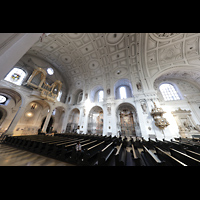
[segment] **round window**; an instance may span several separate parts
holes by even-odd
[[[49,75],[53,75],[54,74],[54,70],[52,68],[48,68],[47,71],[47,72]]]
[[[6,102],[7,98],[4,96],[0,95],[0,104],[2,104]]]

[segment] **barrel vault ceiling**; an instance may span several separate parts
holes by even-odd
[[[187,66],[182,72],[176,70],[176,75],[187,78],[186,73],[191,69],[190,66],[200,67],[200,33],[52,33],[35,43],[27,53],[43,59],[51,63],[55,67],[56,67],[66,80],[69,86],[83,87],[86,80],[97,82],[103,80],[107,73],[107,79],[114,77],[117,79],[124,77],[129,77],[131,73],[134,79],[134,75],[150,79],[154,77],[153,81],[155,80],[160,72],[167,73],[167,71],[176,67]],[[197,69],[195,76],[189,75],[188,76],[191,81],[192,78],[196,82],[200,74]],[[176,76],[173,73],[168,73],[168,78]]]

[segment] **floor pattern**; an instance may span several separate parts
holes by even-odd
[[[27,151],[23,150],[3,144],[0,144],[0,166],[74,166],[74,165],[64,162],[51,158],[40,155]]]

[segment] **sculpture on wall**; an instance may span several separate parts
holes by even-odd
[[[147,114],[147,107],[146,100],[144,99],[142,100],[140,100],[141,107],[143,111],[144,114]]]
[[[138,91],[141,91],[142,90],[142,86],[141,82],[137,82],[136,85]]]
[[[200,130],[200,127],[195,122],[192,117],[191,112],[190,110],[184,110],[179,107],[177,110],[171,112],[175,118],[176,122],[178,126],[180,135],[183,137],[190,137],[190,135],[195,134],[199,134]]]
[[[162,108],[158,108],[155,103],[156,102],[153,102],[154,106],[154,107],[151,112],[151,114],[153,117],[155,121],[155,125],[162,130],[168,126],[169,125],[170,125],[168,121],[167,122],[166,118],[163,117],[163,114],[166,113]]]
[[[47,82],[46,84],[46,76],[47,74],[45,70],[41,68],[36,68],[38,69],[35,69],[29,78],[27,82],[27,86],[29,86],[40,91],[42,93],[40,94],[42,98],[55,102],[58,96],[59,91],[60,91],[62,86],[62,82],[58,80],[57,80],[51,85],[50,86]]]
[[[107,107],[108,115],[111,115],[111,106],[109,106]]]

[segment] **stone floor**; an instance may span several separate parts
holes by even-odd
[[[0,144],[0,166],[74,166],[74,165],[64,162],[54,159],[40,155],[27,151],[23,150],[13,147],[4,144]]]

